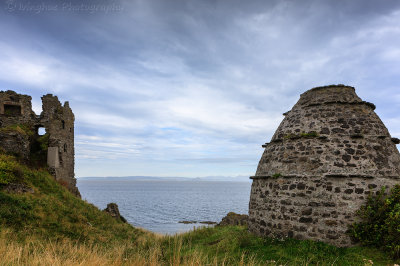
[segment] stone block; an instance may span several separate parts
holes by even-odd
[[[59,168],[60,164],[59,157],[59,152],[58,147],[48,147],[47,162],[48,166],[52,168]]]

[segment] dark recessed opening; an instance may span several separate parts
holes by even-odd
[[[17,116],[21,115],[21,107],[20,105],[16,105],[4,104],[4,114],[10,116]]]
[[[66,121],[62,120],[62,129],[65,129],[65,122]]]
[[[64,144],[64,152],[67,152],[67,144]]]
[[[40,136],[42,136],[46,134],[46,129],[43,127],[38,127],[37,130],[37,134]]]

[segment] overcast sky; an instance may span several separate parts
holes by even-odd
[[[254,175],[263,150],[260,145],[269,140],[283,118],[282,114],[295,104],[301,93],[313,87],[332,84],[344,84],[354,86],[360,98],[377,104],[376,111],[394,137],[400,137],[400,1],[268,1],[144,0],[114,1],[110,0],[48,1],[2,0],[0,5],[0,90],[12,90],[33,96],[33,107],[38,115],[41,111],[41,95],[48,93],[57,94],[62,101],[69,101],[76,117],[75,140],[77,177],[90,176],[118,176],[137,175],[193,177],[215,175]]]

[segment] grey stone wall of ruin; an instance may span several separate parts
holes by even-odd
[[[31,101],[31,97],[27,95],[22,95],[9,90],[10,91],[0,92],[0,130],[0,141],[2,149],[9,153],[15,154],[26,160],[29,158],[30,150],[31,137],[20,130],[7,130],[18,125],[25,125],[29,128],[33,128],[35,122],[36,116],[32,110]],[[16,107],[21,109],[16,112],[10,112],[7,107]]]
[[[4,132],[0,131],[0,148],[6,152],[10,154],[13,154],[18,156],[24,159],[25,160],[29,160],[31,143],[31,138],[28,136],[17,131],[10,131]]]
[[[58,149],[58,160],[59,162],[58,167],[50,167],[50,171],[54,174],[57,180],[66,184],[71,191],[78,195],[80,194],[76,186],[76,180],[74,176],[74,115],[70,107],[68,102],[65,102],[63,107],[57,97],[50,94],[42,96],[42,112],[40,116],[40,125],[43,125],[49,135],[49,148]],[[54,158],[48,158],[51,160]]]
[[[324,241],[339,246],[353,245],[347,233],[348,226],[356,220],[355,212],[364,203],[367,193],[379,190],[381,186],[390,187],[400,182],[400,155],[396,147],[397,140],[392,139],[387,129],[374,111],[375,105],[363,101],[357,96],[353,87],[339,85],[315,88],[303,93],[294,107],[288,112],[269,143],[264,144],[265,149],[260,161],[253,181],[249,207],[249,230],[263,236],[304,238]]]
[[[39,137],[37,128],[44,127],[48,136],[48,143],[49,151],[47,155],[47,160],[50,164],[49,169],[57,181],[67,186],[71,192],[80,197],[80,194],[76,186],[76,181],[74,171],[74,115],[67,101],[63,107],[57,97],[50,94],[42,96],[42,113],[38,116],[33,112],[31,102],[31,96],[18,94],[12,91],[0,91],[0,147],[7,152],[16,154],[29,161],[29,157],[32,151],[32,147]],[[30,130],[33,134],[24,134],[19,132],[19,130],[9,130],[9,128],[18,125],[20,125]]]
[[[0,127],[4,127],[19,124],[23,124],[31,126],[35,125],[35,120],[36,116],[32,109],[31,100],[31,96],[19,94],[13,91],[9,90],[7,91],[0,91]],[[7,113],[6,106],[16,106],[22,109],[21,110],[20,114],[15,115],[11,113]]]

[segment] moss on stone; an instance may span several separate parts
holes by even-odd
[[[271,177],[276,179],[277,178],[282,177],[282,174],[280,173],[276,173],[271,176]]]
[[[34,135],[34,132],[30,126],[22,124],[14,124],[16,125],[11,125],[1,128],[0,127],[0,132],[6,133],[11,132],[17,132],[23,135],[32,136]]]

